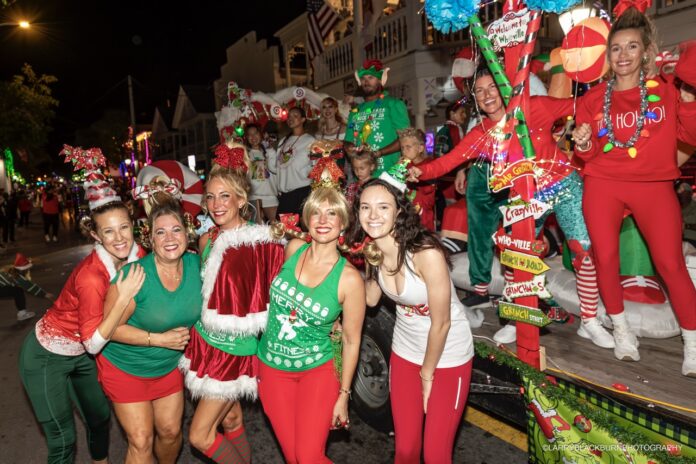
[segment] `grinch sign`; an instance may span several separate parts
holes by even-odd
[[[535,164],[532,160],[523,159],[515,162],[509,165],[500,173],[490,178],[490,187],[493,192],[498,192],[511,187],[514,181],[525,176],[533,176]]]
[[[509,250],[506,250],[501,253],[500,260],[501,265],[538,275],[549,270],[549,266],[544,263],[538,256],[529,255]]]
[[[525,36],[529,19],[529,13],[527,9],[507,13],[501,18],[491,23],[487,28],[487,33],[493,46],[494,51],[499,52],[504,48],[518,45],[523,43]]]
[[[500,317],[507,319],[525,323],[539,327],[543,327],[551,323],[551,320],[546,315],[546,314],[537,308],[520,305],[501,301],[498,305],[498,312]]]
[[[529,281],[517,282],[506,282],[503,291],[503,296],[506,300],[511,301],[517,298],[528,296],[536,296],[540,298],[551,298],[552,296],[546,287],[545,277],[538,275]]]
[[[506,227],[523,220],[532,217],[536,220],[542,217],[551,207],[547,204],[539,201],[535,199],[531,199],[530,203],[523,202],[519,204],[515,204],[506,206],[501,206],[500,208],[503,218],[503,226]]]

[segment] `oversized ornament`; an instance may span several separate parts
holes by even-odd
[[[581,431],[581,432],[588,433],[590,432],[592,428],[592,424],[590,420],[584,416],[580,415],[577,415],[574,419],[574,425],[577,429]]]
[[[178,161],[168,160],[161,160],[142,168],[138,174],[134,197],[145,200],[158,191],[163,191],[181,200],[184,211],[195,217],[201,210],[201,203],[204,189],[202,180],[190,169]],[[144,205],[147,209],[150,202],[144,201]]]
[[[550,71],[550,79],[548,91],[548,96],[559,98],[568,98],[572,96],[572,82],[566,73],[562,63],[562,58],[561,56],[562,50],[559,46],[551,51],[549,57],[549,62],[545,65],[544,69]]]
[[[609,22],[597,17],[590,17],[580,22],[569,31],[563,41],[560,54],[563,67],[568,77],[577,82],[586,83],[594,82],[603,76],[608,71],[609,67],[606,57],[607,39],[610,28]]]

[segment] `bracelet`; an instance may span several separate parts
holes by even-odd
[[[339,394],[344,393],[349,396],[349,399],[351,396],[352,390],[349,389],[339,388]]]
[[[148,347],[152,346],[151,345],[151,334],[148,330],[148,337],[147,341],[148,343]]]
[[[432,382],[434,379],[434,373],[431,378],[427,378],[423,376],[422,372],[419,369],[419,375],[422,380],[428,382]]]

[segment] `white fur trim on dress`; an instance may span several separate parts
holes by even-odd
[[[265,329],[267,317],[266,311],[250,314],[244,317],[232,315],[222,315],[217,312],[217,308],[208,308],[209,300],[215,285],[225,252],[230,248],[268,243],[274,243],[283,244],[281,240],[273,239],[270,232],[270,227],[266,225],[248,225],[241,228],[221,232],[213,245],[209,255],[201,272],[203,281],[202,290],[203,301],[201,319],[205,328],[209,331],[234,335],[257,335]]]
[[[101,244],[97,243],[94,247],[98,257],[102,263],[105,267],[109,275],[111,281],[116,275],[116,270],[115,266],[113,262],[112,256]],[[139,247],[135,242],[133,245],[129,253],[127,260],[128,263],[135,261],[139,259],[138,255]]]
[[[185,356],[181,356],[179,363],[179,368],[184,375],[186,388],[190,391],[193,399],[203,398],[227,401],[237,401],[241,399],[256,400],[258,388],[256,378],[244,375],[234,380],[228,381],[221,381],[213,379],[206,375],[202,378],[198,376],[196,372],[190,369],[190,360]]]

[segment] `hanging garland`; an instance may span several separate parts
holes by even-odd
[[[600,408],[594,407],[586,401],[571,394],[557,384],[554,378],[536,369],[521,361],[511,354],[481,342],[475,342],[475,351],[478,356],[500,365],[513,369],[518,375],[522,382],[529,382],[541,389],[547,397],[563,402],[570,408],[577,411],[594,424],[607,432],[609,436],[618,442],[639,449],[647,457],[663,464],[696,464],[696,459],[673,455],[660,449],[664,447],[664,443],[656,443],[638,431],[628,431],[618,427],[612,419],[610,414]]]

